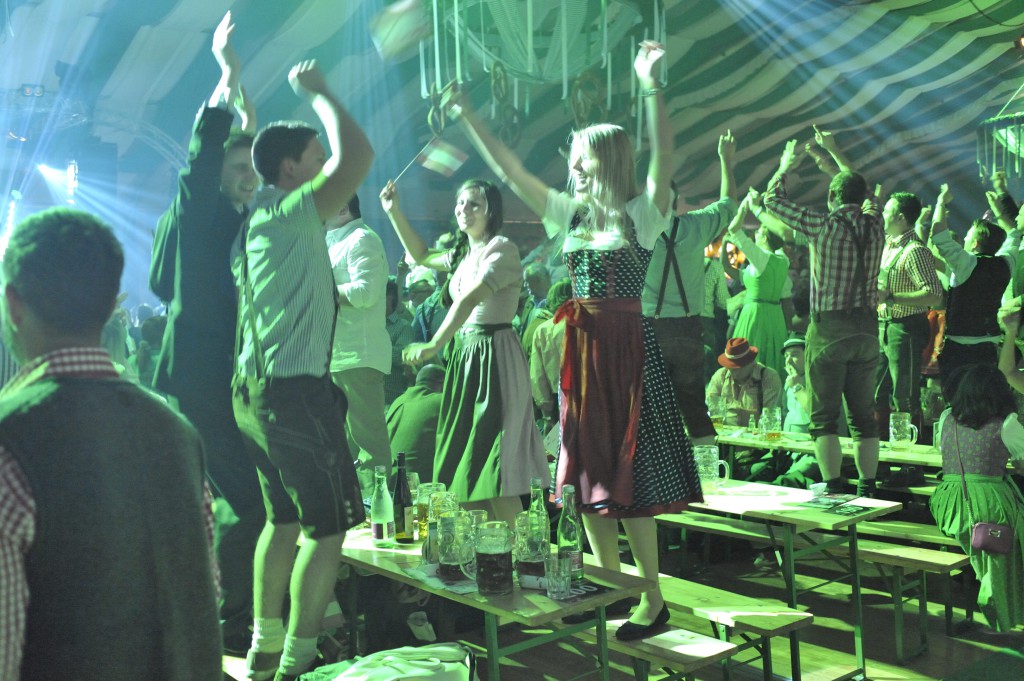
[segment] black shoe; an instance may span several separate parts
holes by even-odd
[[[617,617],[629,614],[632,608],[636,603],[636,600],[632,598],[627,598],[611,603],[605,607],[606,617]],[[588,611],[565,616],[561,619],[562,623],[567,624],[576,624],[584,622],[594,618],[593,611]]]
[[[615,636],[618,641],[630,641],[648,638],[667,626],[670,614],[666,603],[652,623],[648,625],[642,625],[627,621],[616,631]]]
[[[904,467],[892,470],[888,478],[881,482],[879,486],[885,488],[902,488],[924,484],[925,479],[923,470],[915,466],[904,466]]]

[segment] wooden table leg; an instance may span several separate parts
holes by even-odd
[[[484,613],[485,623],[485,644],[487,652],[487,657],[488,675],[489,681],[499,681],[500,677],[500,654],[498,642],[498,616],[492,613]]]

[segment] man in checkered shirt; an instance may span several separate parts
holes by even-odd
[[[875,394],[876,407],[883,414],[891,410],[919,415],[922,352],[929,339],[930,331],[927,315],[929,307],[943,304],[944,292],[936,272],[934,257],[916,235],[914,227],[922,211],[922,204],[916,195],[905,192],[895,192],[890,197],[883,211],[886,238],[878,280],[878,329],[881,348]]]
[[[859,475],[858,494],[873,494],[878,461],[878,427],[874,415],[874,387],[879,355],[877,330],[878,276],[884,242],[882,218],[876,202],[869,195],[864,177],[851,170],[829,134],[816,130],[816,141],[834,157],[840,169],[829,185],[826,213],[802,207],[787,199],[786,175],[796,164],[796,140],[789,141],[781,157],[779,169],[769,183],[764,199],[765,208],[785,225],[808,238],[811,263],[811,318],[806,339],[806,366],[816,458],[830,491],[841,491],[844,485],[840,473],[842,454],[837,433],[843,398],[845,397]]]

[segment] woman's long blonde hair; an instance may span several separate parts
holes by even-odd
[[[570,142],[568,190],[571,195],[576,196],[575,180],[571,171],[574,157],[588,148],[593,163],[592,186],[589,199],[585,201],[595,213],[595,218],[603,217],[604,223],[617,222],[626,230],[627,236],[631,236],[632,225],[625,211],[626,203],[640,193],[635,172],[635,159],[632,144],[626,132],[621,126],[610,124],[596,124],[573,133]]]

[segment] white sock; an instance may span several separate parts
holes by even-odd
[[[254,622],[252,649],[259,652],[279,652],[283,650],[286,638],[282,618],[272,618],[264,619],[256,618]]]
[[[284,639],[284,647],[280,663],[280,669],[288,674],[304,673],[316,656],[317,638],[298,638],[287,634]]]

